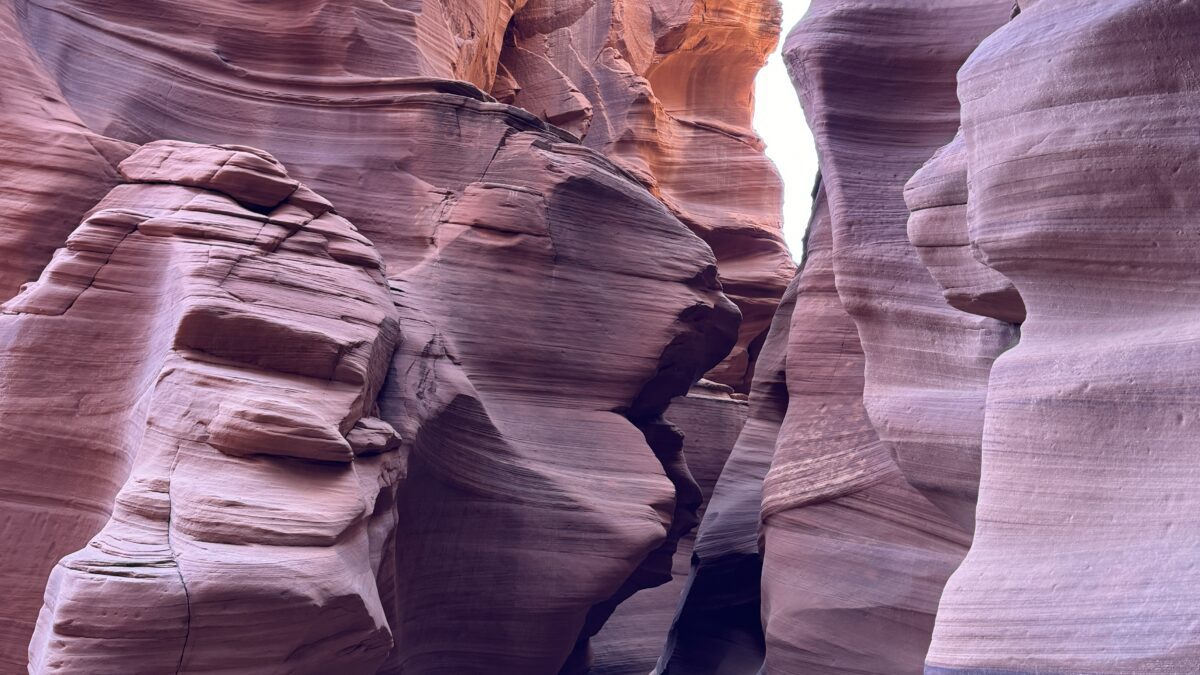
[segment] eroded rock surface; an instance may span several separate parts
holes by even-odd
[[[97,446],[74,455],[107,457],[85,515],[68,514],[70,524],[22,577],[24,600],[4,609],[14,628],[0,647],[7,663],[21,664],[45,574],[59,557],[76,549],[53,574],[32,653],[41,671],[81,664],[93,672],[129,672],[129,653],[145,647],[148,671],[251,669],[282,663],[300,672],[582,673],[590,662],[589,642],[618,604],[637,590],[670,581],[676,545],[694,525],[702,494],[684,462],[679,435],[662,415],[669,403],[727,355],[737,340],[738,309],[723,295],[712,251],[632,174],[529,112],[491,100],[507,18],[525,3],[268,3],[236,10],[213,4],[150,12],[138,3],[21,2],[19,34],[82,123],[104,135],[114,164],[142,143],[112,191],[34,287],[12,304],[20,332],[38,308],[87,313],[70,329],[94,343],[93,370],[113,343],[137,343],[112,385],[77,382],[63,396],[120,391]],[[366,302],[400,325],[405,338],[392,360],[372,357],[350,415],[333,415],[347,401],[324,390],[341,382],[372,320],[334,307],[343,300]],[[217,302],[204,288],[234,265],[220,257],[195,263],[196,243],[229,240],[216,248],[258,247],[272,264],[296,247],[281,269],[253,269],[253,287]],[[137,288],[125,301],[143,303],[110,317],[91,304],[94,258],[120,254],[139,270],[101,265]],[[142,611],[101,625],[109,595],[85,583],[129,562],[141,572],[118,583],[146,590]],[[191,208],[175,196],[196,192],[224,204],[200,224],[170,215]],[[320,272],[332,264],[373,271],[369,290]],[[250,526],[220,519],[222,509],[279,511]],[[262,563],[242,575],[259,589],[243,593],[221,568],[237,569],[249,559]],[[337,475],[332,496],[292,502]],[[250,373],[215,380],[209,362]],[[68,429],[80,403],[47,423]],[[32,368],[41,351],[5,353]],[[177,365],[194,353],[203,355],[204,369]],[[25,457],[32,446],[12,444],[3,452]],[[131,216],[107,216],[113,199]],[[317,303],[307,294],[312,285],[330,297]],[[325,578],[338,556],[345,573]],[[41,520],[22,533],[60,526]],[[119,649],[98,650],[100,633]],[[31,473],[56,462],[28,462]],[[87,246],[81,264],[71,246]]]
[[[1196,387],[1189,368],[1194,359],[1197,190],[1195,158],[1200,149],[1194,130],[1200,102],[1194,35],[1200,27],[1200,8],[1189,2],[1086,1],[1020,2],[1020,15],[982,44],[960,72],[964,158],[969,179],[969,239],[983,261],[1017,288],[1028,312],[1019,344],[997,361],[990,378],[976,536],[967,558],[946,586],[928,659],[931,672],[1189,672],[1200,658],[1196,590]]]
[[[496,81],[492,93],[582,137],[584,144],[605,154],[638,178],[715,251],[724,288],[744,315],[735,351],[708,377],[747,392],[756,358],[775,308],[796,267],[781,237],[781,182],[752,126],[754,77],[779,39],[780,6],[776,0],[529,0],[514,17],[501,60],[504,76]]]
[[[3,306],[4,363],[5,471],[7,521],[17,539],[41,541],[37,550],[3,548],[13,566],[37,569],[7,588],[6,615],[28,621],[45,600],[29,650],[30,671],[112,673],[280,667],[309,673],[336,666],[359,671],[381,661],[392,643],[374,581],[383,540],[374,526],[376,500],[393,490],[402,466],[395,452],[356,446],[349,440],[360,427],[384,430],[375,403],[397,335],[397,323],[377,251],[323,199],[291,178],[273,158],[254,149],[162,142],[143,146],[118,166],[124,181],[97,204],[36,281]],[[5,660],[16,668],[20,661],[6,635]]]
[[[700,532],[700,561],[663,666],[668,673],[716,672],[733,658],[744,668],[764,663],[768,672],[921,673],[943,585],[965,554],[972,533],[988,372],[994,359],[1015,340],[1011,323],[964,313],[947,303],[943,293],[975,301],[952,276],[979,272],[960,261],[944,265],[946,290],[934,281],[909,238],[904,184],[958,129],[954,73],[982,38],[1009,18],[1006,2],[852,3],[817,1],[790,36],[784,51],[818,143],[823,179],[793,306],[775,319],[783,329],[758,367],[779,363],[773,379],[779,392],[753,395],[752,410],[774,401],[770,423],[758,434],[753,412],[737,448],[755,448],[744,455],[749,471],[731,460]],[[934,229],[966,233],[964,200],[965,178],[948,167],[923,177],[930,185],[914,185],[931,209],[913,229],[919,234]],[[714,555],[725,581],[705,586],[704,544],[713,533]],[[762,625],[729,619],[761,601]],[[689,607],[711,606],[706,619],[689,618]],[[722,499],[743,507],[720,512]],[[931,235],[924,252],[941,243]]]
[[[726,675],[758,671],[763,659],[763,636],[760,618],[760,593],[761,561],[759,535],[762,482],[768,472],[782,421],[787,410],[786,367],[787,346],[800,274],[786,290],[763,347],[755,373],[747,419],[722,470],[696,536],[689,575],[669,636],[655,671],[680,675],[707,673]]]
[[[392,277],[406,337],[381,402],[384,417],[411,440],[408,477],[399,490],[395,558],[397,648],[383,672],[583,672],[589,663],[588,642],[618,604],[637,589],[669,582],[675,545],[694,521],[701,495],[683,463],[679,438],[660,417],[670,401],[724,356],[735,340],[736,308],[719,293],[712,254],[654,198],[598,155],[545,133],[527,132],[509,138],[478,183],[449,198],[446,220],[426,261]]]
[[[594,675],[623,675],[631,673],[648,673],[654,669],[670,628],[688,578],[695,535],[694,529],[680,541],[672,563],[672,582],[639,592],[621,605],[593,641],[596,657],[590,673]],[[683,451],[689,471],[698,484],[703,501],[695,514],[702,519],[719,477],[746,419],[748,403],[733,396],[727,386],[703,381],[691,389],[687,396],[674,399],[666,414],[683,435]]]

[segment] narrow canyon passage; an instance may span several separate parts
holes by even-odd
[[[0,122],[0,673],[368,673],[474,675],[809,675],[1189,673],[1200,663],[1195,564],[1198,389],[1189,375],[1200,195],[1200,2],[1178,0],[811,0],[794,26],[778,0],[328,0],[176,3],[123,0],[0,0]],[[755,78],[773,53],[784,62],[820,167],[802,246],[784,239],[784,181],[813,181],[775,168],[755,127]]]

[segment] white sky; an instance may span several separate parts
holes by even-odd
[[[794,256],[798,261],[802,253],[802,241],[811,210],[811,191],[817,170],[816,150],[781,55],[784,39],[793,26],[800,20],[809,7],[809,0],[781,0],[784,8],[783,31],[779,46],[757,78],[756,85],[756,108],[754,122],[755,128],[767,144],[767,153],[779,169],[785,183],[784,234]]]

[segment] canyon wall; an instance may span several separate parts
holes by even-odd
[[[988,373],[992,362],[1016,337],[1013,324],[963,313],[949,305],[909,239],[904,184],[938,148],[952,139],[958,126],[955,71],[982,39],[1009,17],[1005,2],[850,3],[816,0],[785,44],[785,56],[816,139],[823,175],[793,305],[760,359],[759,373],[768,366],[767,353],[783,355],[764,392],[752,394],[752,416],[739,446],[753,447],[753,472],[729,466],[730,504],[741,503],[743,517],[702,523],[700,538],[714,532],[715,560],[741,559],[738,576],[705,586],[705,561],[701,559],[665,663],[665,673],[718,672],[733,652],[742,663],[762,663],[769,673],[921,673],[943,586],[971,544]],[[686,634],[707,632],[743,638],[690,643]],[[692,628],[688,607],[707,607],[708,622]],[[761,606],[761,623],[732,619],[752,606]],[[770,401],[772,410],[757,431],[753,409]],[[731,586],[742,589],[737,598],[723,590]],[[719,506],[720,488],[709,513]]]
[[[1197,389],[1187,365],[1195,353],[1192,318],[1197,249],[1196,120],[1200,106],[1200,57],[1194,47],[1200,24],[1200,7],[1188,2],[1020,1],[1020,14],[982,44],[960,72],[963,150],[969,186],[967,217],[970,240],[980,259],[1017,289],[1028,313],[1018,344],[997,361],[990,377],[976,535],[969,554],[946,586],[928,660],[934,673],[1000,671],[1139,673],[1192,671],[1200,655],[1194,565],[1197,430],[1194,413]]]
[[[701,583],[715,566],[700,557],[659,672],[752,672],[758,662],[770,673],[1113,673],[1190,672],[1197,656],[1189,519],[1194,500],[1188,449],[1194,442],[1187,405],[1194,397],[1179,366],[1189,358],[1187,301],[1197,207],[1188,167],[1196,155],[1193,119],[1200,100],[1194,42],[1200,11],[1188,2],[815,2],[785,50],[818,145],[824,179],[794,302],[776,318],[790,336],[771,335],[758,374],[787,346],[781,372],[788,396],[756,394],[739,449],[758,436],[754,454],[735,451],[701,528],[698,552],[715,532],[719,559],[740,559],[743,573],[719,588]],[[755,403],[776,405],[765,434],[755,434]],[[760,603],[763,631],[736,616]],[[761,559],[760,596],[751,580]],[[761,524],[748,513],[759,499]]]
[[[3,40],[14,59],[5,100],[4,239],[3,379],[5,544],[0,556],[9,594],[0,621],[0,661],[5,669],[104,672],[218,671],[584,673],[594,658],[590,642],[619,604],[643,588],[664,584],[737,430],[745,404],[727,388],[683,397],[704,372],[741,387],[791,265],[780,235],[779,181],[749,127],[752,77],[778,37],[778,7],[771,1],[729,3],[707,19],[698,2],[639,9],[641,22],[622,28],[623,5],[597,7],[585,17],[539,2],[260,3],[146,7],[141,3],[40,0],[3,4]],[[640,108],[582,145],[568,121],[531,104],[538,114],[492,99],[503,79],[517,77],[515,13],[533,24],[541,11],[581,38],[604,26],[630,44],[651,45],[596,98],[596,106]],[[660,628],[640,628],[637,605],[600,642],[600,663],[654,662],[670,616],[650,600]],[[746,191],[723,207],[715,168],[687,176],[702,147],[722,171],[746,172]],[[719,97],[670,74],[653,94],[654,69],[700,70],[742,93]],[[642,642],[611,658],[603,644],[620,646],[636,631]],[[721,282],[752,318],[745,329]],[[635,139],[641,121],[663,128]]]
[[[709,378],[747,392],[754,364],[776,305],[795,269],[781,233],[781,182],[751,125],[754,77],[779,40],[780,4],[771,0],[529,0],[514,17],[501,59],[502,74],[491,92],[499,99],[520,106],[581,136],[585,145],[598,150],[636,177],[678,217],[713,248],[724,290],[738,306],[744,318],[734,350]]]
[[[0,109],[0,463],[0,670],[38,673],[285,672],[665,675],[1188,672],[1199,658],[1193,553],[1195,388],[1188,379],[1195,240],[1200,8],[1194,0],[814,0],[783,51],[823,167],[799,273],[781,239],[780,181],[751,126],[753,77],[779,39],[780,6],[773,0],[433,0],[154,4],[124,0],[11,0],[0,3],[0,46],[8,58]]]

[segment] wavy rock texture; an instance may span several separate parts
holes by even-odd
[[[672,582],[639,592],[621,605],[593,641],[595,659],[590,674],[609,675],[646,674],[654,669],[667,636],[689,574],[694,538],[694,531],[680,540],[672,565]],[[683,451],[689,471],[699,486],[703,501],[695,516],[702,519],[719,476],[746,420],[748,403],[732,396],[728,387],[703,381],[689,391],[688,396],[675,399],[668,410],[670,421],[683,433]]]
[[[479,182],[452,196],[436,247],[424,262],[394,277],[406,337],[382,400],[383,416],[414,441],[409,454],[409,478],[399,489],[395,560],[397,648],[384,672],[583,672],[589,662],[587,642],[617,605],[637,589],[669,581],[675,544],[693,522],[700,494],[683,463],[678,436],[660,419],[663,409],[733,346],[737,309],[718,292],[711,253],[650,195],[594,153],[530,131],[510,138]]]
[[[1191,672],[1200,657],[1196,620],[1195,511],[1196,386],[1186,366],[1196,357],[1194,334],[1197,199],[1195,161],[1200,143],[1194,132],[1200,101],[1195,34],[1200,28],[1200,9],[1188,1],[1021,2],[1021,14],[982,44],[960,73],[964,154],[969,180],[969,240],[992,270],[1011,280],[1029,312],[1018,345],[997,361],[990,380],[976,536],[968,556],[945,588],[929,657],[930,672]]]
[[[270,157],[255,150],[164,142],[141,147],[119,166],[124,181],[93,208],[35,283],[4,305],[0,328],[4,336],[5,500],[15,537],[42,542],[34,552],[5,548],[23,567],[33,558],[46,566],[7,588],[6,614],[28,621],[30,603],[46,597],[29,650],[30,671],[112,673],[283,667],[299,672],[321,672],[321,662],[357,671],[383,659],[392,644],[374,581],[383,541],[369,524],[392,514],[374,514],[375,500],[393,489],[400,467],[394,448],[358,442],[362,430],[395,435],[383,422],[371,419],[396,336],[397,323],[377,252],[329,204],[293,179]],[[6,636],[4,658],[14,669],[22,664]],[[51,558],[81,545],[54,566]],[[84,467],[82,475],[57,469]]]
[[[737,303],[744,317],[735,351],[708,377],[748,392],[755,360],[782,292],[796,268],[781,236],[781,182],[751,125],[754,77],[778,41],[780,10],[777,0],[529,0],[514,18],[501,59],[502,73],[491,93],[583,137],[584,144],[605,154],[638,178],[715,251],[725,292]]]
[[[113,137],[144,142],[166,136],[269,147],[289,168],[315,184],[318,171],[330,183],[321,189],[374,239],[378,214],[343,198],[368,182],[384,192],[422,191],[423,185],[387,180],[388,169],[419,162],[394,159],[377,147],[396,127],[377,127],[393,96],[424,90],[472,95],[450,80],[467,82],[570,130],[634,175],[717,252],[724,288],[745,315],[736,349],[711,377],[745,391],[770,317],[795,267],[781,236],[781,183],[751,127],[753,78],[778,39],[779,6],[775,0],[588,2],[545,0],[499,2],[412,0],[402,3],[310,2],[299,12],[292,3],[266,3],[247,13],[213,3],[146,14],[138,3],[91,0],[28,0],[25,25],[76,111],[89,126]],[[378,161],[369,173],[350,160],[330,165],[329,158],[358,148]],[[502,33],[515,9],[507,46],[501,55]],[[385,204],[395,207],[404,202],[402,193]],[[338,116],[329,115],[331,105],[344,109]]]
[[[960,312],[948,304],[908,238],[904,183],[939,147],[952,139],[958,126],[954,73],[976,44],[1009,15],[1004,2],[850,3],[817,0],[789,38],[784,51],[816,137],[824,178],[790,317],[777,316],[778,335],[770,363],[778,365],[770,383],[787,392],[760,394],[754,402],[774,406],[760,434],[752,419],[742,437],[757,459],[752,472],[727,466],[733,498],[717,493],[709,513],[718,513],[722,497],[743,504],[741,518],[715,517],[701,525],[699,552],[709,533],[717,533],[714,560],[729,561],[724,581],[706,586],[703,555],[669,649],[665,673],[716,672],[732,657],[744,669],[762,661],[769,672],[921,673],[942,587],[965,553],[972,533],[987,380],[991,363],[1015,337],[1011,324]],[[758,603],[760,565],[763,635],[751,621],[727,618]],[[712,605],[707,621],[689,620],[688,607]],[[936,195],[931,207],[953,202],[953,194]],[[963,213],[935,210],[945,224]],[[723,589],[741,588],[735,599]]]
[[[764,577],[769,666],[819,672],[919,672],[942,586],[964,553],[972,533],[988,372],[994,359],[1014,340],[1011,324],[958,312],[947,303],[907,238],[903,184],[956,130],[955,71],[979,41],[1008,17],[1010,4],[994,2],[858,3],[815,2],[805,20],[791,33],[785,52],[819,147],[832,225],[832,266],[841,305],[856,325],[863,353],[862,403],[881,446],[868,434],[851,438],[805,422],[794,438],[783,434],[764,496],[769,566]],[[841,390],[858,386],[849,364],[813,385]],[[822,419],[829,403],[797,396],[809,419]],[[819,328],[806,337],[815,346],[841,339],[822,335]],[[813,537],[829,539],[815,554]],[[820,588],[807,598],[795,589]],[[861,429],[861,422],[847,422],[846,429]]]
[[[689,577],[661,657],[654,672],[674,675],[705,674],[733,675],[758,671],[763,659],[763,638],[760,617],[760,586],[761,566],[759,531],[762,482],[769,469],[780,427],[788,405],[786,382],[786,350],[800,278],[799,274],[786,291],[764,344],[755,373],[748,416],[720,476],[696,536]]]
[[[904,196],[910,211],[908,234],[922,261],[943,291],[943,296],[950,305],[965,312],[996,318],[1008,323],[1019,324],[1025,320],[1026,312],[1022,299],[1011,281],[981,260],[983,254],[971,242],[968,221],[968,182],[966,149],[960,132],[952,142],[938,151],[906,184]]]
[[[0,87],[4,93],[0,114],[0,301],[15,297],[23,283],[33,281],[83,216],[120,178],[114,166],[131,152],[132,146],[96,134],[83,125],[64,100],[55,83],[42,70],[35,54],[21,38],[17,14],[11,2],[0,3],[0,49],[4,53],[6,66],[0,74]]]
[[[354,546],[354,593],[327,583],[316,597],[299,584],[303,607],[339,606],[339,619],[275,608],[269,616],[245,613],[263,627],[249,632],[230,619],[227,651],[209,650],[205,631],[222,623],[194,612],[184,655],[193,670],[250,668],[273,659],[320,672],[582,673],[590,661],[589,641],[620,602],[639,589],[669,582],[676,544],[694,524],[702,495],[683,460],[678,433],[661,417],[668,404],[729,352],[737,337],[738,309],[722,294],[712,252],[632,175],[524,110],[490,101],[475,87],[492,88],[506,17],[520,6],[488,3],[271,3],[233,9],[215,4],[148,12],[138,2],[22,2],[20,29],[81,121],[109,136],[137,144],[165,138],[263,148],[333,203],[380,251],[405,338],[390,367],[377,418],[334,432],[306,417],[307,395],[217,406],[207,432],[222,457],[243,457],[247,444],[346,463],[345,446],[399,458],[362,490],[371,497],[339,542]],[[55,579],[36,644],[39,668],[49,669],[62,659],[100,659],[97,647],[57,638],[71,627],[55,618],[93,607],[70,571]],[[251,171],[235,177],[189,165],[182,154],[176,184],[219,191],[253,184],[242,209],[261,216],[278,196]],[[242,330],[256,335],[267,328],[237,317],[238,331],[208,337],[208,353],[235,350]],[[182,616],[177,592],[139,620],[168,628]],[[96,498],[95,517],[69,545],[78,548],[106,517],[116,485]],[[362,264],[361,240],[329,243],[326,254]],[[148,472],[158,490],[162,471],[109,448],[127,471]],[[133,535],[120,508],[103,536],[120,542]],[[130,180],[158,182],[156,160],[140,162]],[[260,366],[286,370],[298,356],[279,349]],[[173,434],[189,418],[174,405],[160,413]],[[240,640],[251,633],[278,643],[258,651]],[[168,399],[204,398],[182,381]],[[204,577],[219,568],[219,558],[201,562]],[[286,308],[305,310],[303,298],[288,298]],[[16,639],[2,646],[6,655],[24,647]],[[217,526],[197,514],[197,530]],[[168,320],[150,311],[140,323]],[[171,453],[156,444],[147,458]],[[161,535],[141,537],[161,549]]]

